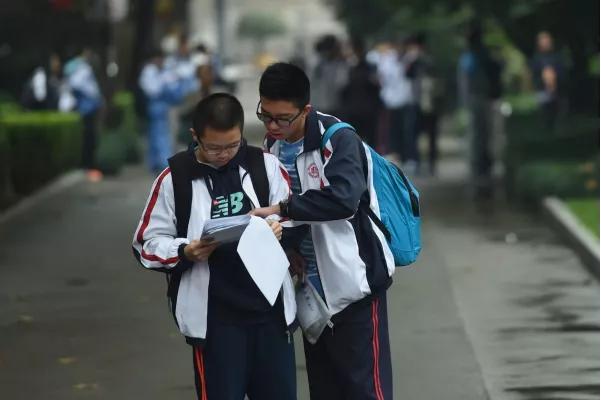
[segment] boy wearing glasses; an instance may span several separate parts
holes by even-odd
[[[321,149],[322,136],[328,127],[340,121],[335,117],[313,110],[310,104],[310,83],[304,72],[293,64],[277,63],[268,67],[262,75],[259,88],[260,98],[257,115],[267,129],[266,148],[280,159],[288,171],[293,193],[288,199],[276,205],[253,210],[254,215],[265,216],[274,214],[307,224],[284,230],[284,247],[297,249],[305,260],[307,277],[322,297],[332,315],[331,324],[321,334],[315,344],[310,344],[305,338],[304,345],[311,399],[345,400],[392,399],[392,376],[387,317],[386,291],[392,282],[391,276],[395,267],[393,257],[384,235],[370,218],[369,209],[378,199],[370,198],[371,174],[372,168],[368,150],[354,132],[344,129],[335,134]]]
[[[165,169],[156,180],[133,240],[134,254],[144,267],[169,273],[169,289],[173,312],[179,329],[193,347],[193,356],[197,394],[199,399],[243,400],[246,393],[250,399],[294,400],[296,395],[294,348],[291,340],[289,326],[294,322],[296,309],[291,278],[287,276],[274,306],[270,305],[251,278],[236,251],[237,243],[222,244],[200,239],[205,222],[211,219],[246,214],[259,205],[261,194],[255,185],[249,155],[251,150],[264,166],[269,188],[268,204],[275,204],[288,198],[289,187],[276,157],[247,145],[242,135],[244,118],[242,107],[236,98],[228,94],[218,93],[209,96],[199,102],[194,112],[191,134],[199,146],[171,157],[170,167]],[[181,187],[191,188],[187,226],[182,227]],[[276,237],[281,238],[282,226],[273,220],[270,224]]]

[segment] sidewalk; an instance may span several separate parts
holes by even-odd
[[[397,269],[389,296],[391,345],[393,354],[395,399],[427,400],[598,398],[599,285],[587,274],[572,251],[538,218],[512,209],[500,202],[477,208],[465,195],[463,163],[448,157],[440,166],[440,177],[415,180],[423,200],[423,254],[414,266]],[[130,248],[131,239],[153,179],[139,166],[98,184],[81,183],[0,224],[0,394],[7,399],[43,398],[48,400],[91,399],[193,399],[192,359],[190,350],[179,335],[166,306],[164,276],[144,270],[135,263]],[[302,345],[297,347],[299,400],[308,399]]]
[[[441,165],[439,178],[423,181],[420,186],[424,197],[426,248],[444,254],[444,262],[470,343],[475,352],[490,399],[599,399],[599,285],[576,255],[546,223],[542,215],[531,215],[509,205],[502,199],[486,204],[476,204],[470,201],[465,189],[466,164],[456,159],[448,159]]]

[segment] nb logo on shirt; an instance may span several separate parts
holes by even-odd
[[[229,195],[229,197],[223,196],[219,196],[212,201],[212,219],[230,216],[239,213],[242,209],[244,204],[243,203],[244,196],[243,192],[237,192]]]

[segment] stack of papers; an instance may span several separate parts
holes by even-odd
[[[274,305],[288,271],[289,262],[278,240],[265,220],[254,216],[244,215],[215,219],[207,221],[200,239],[212,238],[220,244],[239,241],[237,251],[251,277],[270,304]]]
[[[220,244],[238,241],[248,225],[251,219],[250,215],[242,215],[237,216],[214,219],[207,221],[202,231],[201,239],[207,239],[211,238]]]

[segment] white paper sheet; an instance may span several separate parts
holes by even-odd
[[[263,219],[253,216],[241,237],[237,249],[239,254],[251,277],[271,305],[273,305],[281,288],[289,266],[289,262],[280,244],[267,223]]]

